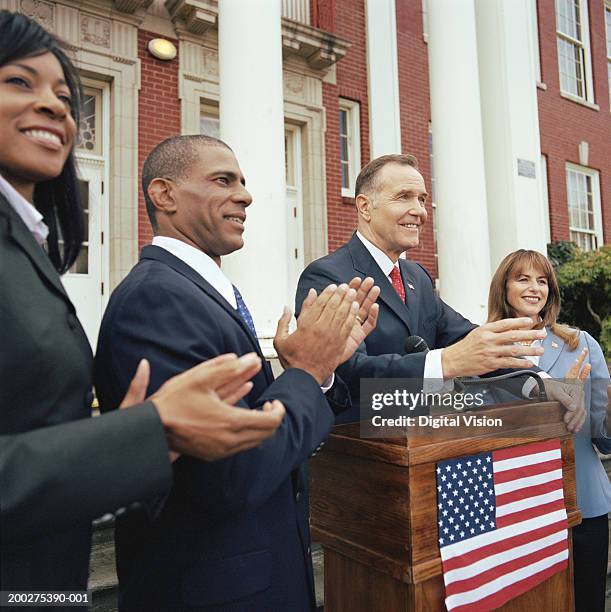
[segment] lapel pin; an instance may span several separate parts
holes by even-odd
[[[554,341],[551,342],[551,347],[554,348],[558,348],[558,344]]]
[[[408,282],[407,284],[408,286],[411,290],[415,290],[415,288],[412,284]]]

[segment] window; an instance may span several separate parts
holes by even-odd
[[[568,203],[570,239],[585,251],[594,250],[603,244],[600,196],[598,172],[590,169],[567,163],[567,197]]]
[[[218,103],[206,101],[202,101],[200,109],[200,134],[217,138],[220,138],[220,124]]]
[[[611,1],[608,1],[605,7],[606,33],[607,66],[608,72],[608,79],[609,95],[611,99]]]
[[[589,45],[589,34],[587,8],[587,0],[556,0],[556,14],[557,44],[560,80],[561,92],[594,103],[591,61]]]
[[[360,108],[358,103],[340,98],[339,125],[340,151],[341,177],[341,186],[342,196],[347,197],[354,197],[354,191],[356,178],[360,170],[361,159],[360,150]]]
[[[546,155],[541,154],[540,159],[540,178],[541,202],[543,207],[544,223],[546,235],[546,244],[551,243],[551,229],[550,224],[549,203],[548,182],[547,159]]]
[[[102,90],[87,86],[83,88],[83,95],[78,137],[76,146],[79,152],[89,153],[98,155],[102,155],[102,147],[101,110]]]
[[[537,5],[536,0],[529,0],[528,7],[530,26],[531,24],[531,37],[533,48],[533,53],[535,61],[535,67],[536,79],[538,84],[542,83],[540,55],[539,35],[538,30],[538,22]]]

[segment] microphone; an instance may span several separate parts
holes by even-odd
[[[423,353],[427,354],[430,350],[425,340],[419,336],[413,335],[406,338],[405,344],[405,354]]]
[[[518,370],[500,375],[489,377],[479,377],[461,378],[460,381],[464,387],[471,385],[479,385],[514,378],[521,376],[527,375],[535,379],[538,387],[538,396],[537,400],[541,402],[548,400],[543,381],[539,373],[533,370]]]

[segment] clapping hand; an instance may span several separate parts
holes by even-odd
[[[234,354],[225,354],[202,363],[168,380],[149,398],[155,405],[165,429],[171,451],[170,456],[172,461],[182,454],[188,454],[207,461],[217,460],[257,446],[265,439],[273,435],[284,418],[285,408],[280,401],[265,402],[262,411],[240,408],[233,406],[252,389],[253,383],[249,380],[261,369],[261,360],[256,354],[250,353],[239,358]],[[125,408],[144,400],[149,379],[150,366],[146,360],[141,360],[120,407]]]

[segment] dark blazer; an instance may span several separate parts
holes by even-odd
[[[132,513],[117,522],[117,547],[121,610],[149,610],[302,611],[314,606],[306,484],[303,463],[327,435],[333,423],[333,414],[315,380],[302,370],[290,369],[274,380],[268,364],[253,378],[254,388],[239,405],[253,409],[272,397],[283,401],[288,413],[275,435],[259,447],[216,462],[205,462],[182,456],[174,465],[175,485],[156,522],[139,513]],[[159,246],[144,247],[140,261],[113,293],[102,324],[96,359],[96,387],[104,410],[115,408],[141,356],[150,359],[152,376],[149,392],[153,392],[169,377],[207,359],[229,351],[240,355],[255,351],[263,358],[258,343],[240,316],[218,292],[191,267]]]
[[[359,420],[358,406],[360,378],[407,378],[422,379],[424,373],[425,353],[405,355],[405,340],[411,335],[417,335],[425,340],[430,349],[443,348],[461,339],[476,326],[443,302],[435,292],[433,282],[426,270],[420,264],[400,258],[399,265],[406,293],[406,303],[402,302],[396,291],[359,238],[354,234],[350,241],[331,254],[313,262],[302,273],[298,285],[295,308],[297,313],[310,288],[314,287],[318,293],[330,283],[348,282],[356,276],[363,278],[370,275],[381,290],[379,301],[380,310],[376,329],[372,332],[350,360],[338,367],[338,373],[348,386],[351,393],[353,408],[340,416],[339,422]]]
[[[106,512],[150,496],[164,494],[170,487],[172,474],[163,430],[155,409],[150,403],[108,417],[89,419],[92,399],[92,356],[88,342],[59,278],[47,256],[7,201],[0,196],[0,590],[85,590],[87,585],[91,521]]]

